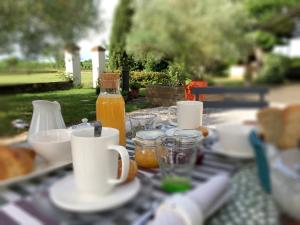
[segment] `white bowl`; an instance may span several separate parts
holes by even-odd
[[[50,162],[63,162],[70,161],[72,160],[71,151],[71,136],[70,132],[66,129],[52,129],[54,130],[41,131],[30,136],[28,140],[29,143],[33,148],[36,152],[38,154],[45,159]]]

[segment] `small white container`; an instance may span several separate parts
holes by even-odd
[[[72,162],[71,147],[71,131],[66,129],[52,129],[54,130],[41,131],[34,134],[29,137],[28,142],[39,155],[51,163],[64,162],[68,161]]]
[[[277,155],[271,163],[271,170],[272,190],[272,194],[274,199],[282,212],[286,214],[295,219],[300,220],[300,153],[299,149],[294,149],[281,152]]]

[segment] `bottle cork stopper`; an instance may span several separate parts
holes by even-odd
[[[103,73],[100,75],[99,82],[101,87],[104,88],[117,88],[119,84],[119,80],[120,78],[119,74],[113,73]]]

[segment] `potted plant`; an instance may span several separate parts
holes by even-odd
[[[139,83],[135,81],[136,82],[133,82],[130,84],[131,94],[133,98],[138,98],[139,96],[139,91],[140,87],[141,87]]]

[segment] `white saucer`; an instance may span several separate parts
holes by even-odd
[[[221,142],[215,142],[211,147],[212,152],[225,156],[234,158],[239,159],[253,159],[254,157],[254,153],[252,149],[243,148],[243,146],[242,146],[238,149],[226,149],[219,143]]]
[[[117,186],[106,196],[94,197],[91,199],[86,199],[81,195],[78,192],[75,186],[74,175],[70,175],[53,184],[50,188],[49,193],[51,199],[55,205],[63,209],[72,211],[81,212],[96,212],[103,211],[115,208],[124,204],[133,198],[139,192],[141,185],[139,179],[135,177],[134,181]]]

